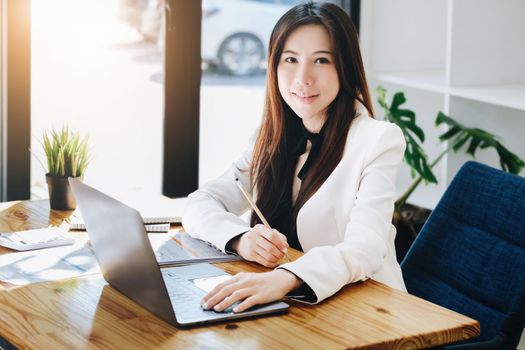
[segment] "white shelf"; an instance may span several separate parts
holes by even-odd
[[[445,85],[445,75],[443,71],[417,71],[413,72],[378,73],[375,78],[380,82],[384,82],[398,85],[406,87],[444,94],[448,93],[452,96],[459,97],[492,104],[521,110],[525,110],[525,84],[513,84],[491,85],[448,88]]]
[[[445,79],[445,73],[441,70],[429,70],[427,71],[394,72],[376,74],[376,79],[381,82],[385,82],[399,85],[433,92],[442,93],[446,92]]]
[[[458,86],[474,86],[498,84],[518,84],[525,81],[525,47],[524,43],[525,25],[524,17],[525,9],[525,0],[499,0],[495,1],[485,0],[451,0],[451,18],[450,57],[450,77],[451,87]]]
[[[404,71],[419,71],[444,69],[446,65],[444,53],[446,46],[447,9],[449,4],[444,0],[373,0],[362,1],[362,12],[369,8],[373,13],[372,21],[374,29],[371,33],[373,40],[371,47],[372,58],[374,70],[381,72]]]
[[[472,87],[456,88],[451,88],[449,93],[453,96],[459,97],[492,104],[521,110],[525,110],[525,84],[510,84],[506,85],[492,85]]]
[[[525,141],[522,134],[525,126],[525,47],[522,42],[525,35],[525,22],[522,17],[525,10],[525,0],[480,1],[476,0],[370,0],[361,3],[361,22],[360,35],[369,81],[383,86],[388,90],[390,98],[397,91],[403,91],[407,99],[406,106],[417,114],[417,123],[424,131],[427,137],[423,146],[430,159],[434,159],[443,147],[436,138],[447,128],[436,128],[434,123],[437,112],[441,111],[468,126],[481,128],[501,137],[507,147],[521,158],[525,160]],[[430,208],[435,205],[463,163],[471,159],[468,155],[451,153],[434,168],[440,186],[420,186],[409,201]],[[478,150],[476,160],[498,168],[499,156],[492,150]],[[401,184],[409,182],[409,166],[402,165],[397,183],[400,189],[406,188]],[[525,170],[520,174],[525,177]]]

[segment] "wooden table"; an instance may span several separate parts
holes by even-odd
[[[109,286],[99,274],[66,280],[40,283],[27,286],[0,290],[0,335],[18,347],[40,349],[203,349],[229,348],[238,349],[415,349],[440,345],[479,336],[479,325],[477,321],[371,280],[350,285],[319,305],[310,306],[293,303],[288,314],[218,324],[188,329],[178,329],[162,321]],[[67,212],[49,211],[48,201],[26,201],[14,203],[0,203],[0,232],[40,227],[59,223]],[[264,271],[261,267],[245,262],[216,264],[231,274],[241,271]],[[292,252],[292,258],[298,257],[300,252]]]

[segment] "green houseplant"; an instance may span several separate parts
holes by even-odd
[[[44,151],[47,165],[46,180],[48,187],[51,208],[58,210],[72,210],[76,208],[76,202],[69,185],[68,178],[73,177],[82,180],[87,167],[89,163],[88,138],[87,136],[82,137],[78,132],[71,131],[68,126],[64,125],[60,130],[52,129],[43,133],[43,137],[40,143]]]
[[[449,129],[438,137],[440,141],[448,141],[448,147],[444,150],[433,160],[429,161],[426,153],[421,145],[425,140],[425,133],[416,123],[416,115],[414,111],[401,107],[406,101],[403,91],[395,93],[390,104],[386,89],[380,86],[377,90],[378,94],[378,102],[384,112],[385,120],[397,124],[404,134],[407,146],[404,156],[404,161],[410,168],[413,182],[400,197],[396,200],[393,221],[398,231],[398,237],[400,242],[396,242],[396,248],[398,252],[398,260],[401,260],[429,214],[430,210],[412,205],[407,203],[410,196],[422,182],[426,184],[438,182],[433,170],[434,166],[438,164],[445,154],[451,151],[458,152],[462,150],[473,157],[478,149],[492,148],[498,153],[501,169],[517,175],[525,165],[524,161],[504,146],[500,138],[482,129],[467,127],[441,112],[438,112],[435,122],[435,126],[446,125]]]

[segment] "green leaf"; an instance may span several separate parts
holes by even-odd
[[[472,156],[473,158],[475,155],[475,153],[477,149],[483,140],[482,138],[478,137],[472,137],[470,143],[466,152]]]
[[[88,150],[88,136],[81,137],[80,133],[71,131],[68,126],[64,124],[61,130],[52,130],[44,133],[41,144],[44,149],[48,167],[48,172],[54,176],[67,177],[71,176],[75,177],[83,175],[88,164],[89,151]]]
[[[444,123],[451,128],[439,137],[440,141],[448,140],[452,149],[456,152],[460,150],[468,142],[470,142],[465,152],[473,157],[479,148],[483,149],[494,148],[499,156],[499,160],[502,170],[517,174],[525,167],[525,162],[509,150],[500,142],[501,138],[482,129],[476,128],[468,128],[456,121],[452,118],[447,116],[440,111],[436,119],[436,125],[438,126]]]
[[[450,138],[454,136],[461,131],[461,128],[457,126],[451,127],[448,131],[443,134],[439,136],[439,140],[442,141],[448,140]]]
[[[388,102],[386,98],[386,89],[380,86],[379,85],[377,89],[378,97],[378,102],[382,108],[387,109],[388,109]]]
[[[416,123],[416,114],[411,110],[399,107],[407,101],[403,92],[395,93],[390,107],[388,103],[387,90],[380,86],[377,88],[378,96],[378,102],[383,109],[385,116],[385,120],[394,123],[399,126],[404,135],[407,146],[404,156],[404,161],[410,166],[412,178],[418,174],[423,177],[426,182],[437,183],[437,179],[433,173],[427,161],[427,155],[418,142],[425,142],[425,136],[424,132]]]
[[[461,132],[455,139],[452,143],[452,149],[456,152],[467,142],[470,136],[470,135],[463,130]]]
[[[398,107],[406,102],[406,99],[403,92],[397,92],[396,94],[395,92],[393,99],[390,109],[398,109]]]

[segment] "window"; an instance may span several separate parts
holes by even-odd
[[[31,193],[33,198],[47,197],[47,187],[41,161],[45,163],[40,140],[45,129],[60,128],[66,122],[71,128],[88,134],[92,148],[92,161],[86,170],[85,181],[96,187],[109,192],[143,191],[160,194],[162,186],[163,102],[164,85],[163,72],[163,51],[157,40],[160,36],[163,7],[158,1],[103,0],[42,0],[31,2],[31,18],[32,48],[31,61],[32,70],[31,105],[31,148],[40,160],[33,156],[31,164]]]

